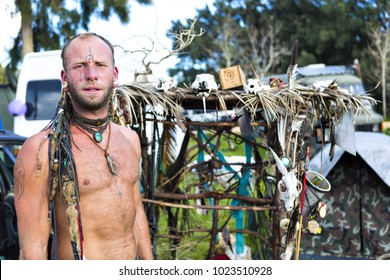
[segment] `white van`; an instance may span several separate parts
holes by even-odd
[[[56,107],[60,98],[62,85],[60,75],[62,69],[61,50],[49,51],[33,53],[29,53],[24,57],[18,80],[16,95],[16,101],[20,102],[26,105],[27,109],[25,114],[14,116],[14,133],[28,137],[42,130],[49,122],[55,113]]]

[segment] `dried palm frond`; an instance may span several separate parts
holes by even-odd
[[[224,95],[219,92],[212,92],[211,94],[216,96],[219,102],[219,106],[220,110],[225,111],[227,111],[227,107],[223,97],[223,96]]]
[[[367,104],[374,105],[378,102],[369,95],[354,95],[345,90],[339,88],[335,82],[332,82],[328,87],[320,89],[304,87],[300,88],[301,95],[312,104],[312,110],[315,115],[316,119],[322,118],[335,120],[337,124],[346,112],[351,111],[356,115],[360,113],[371,114],[370,110],[368,109]]]
[[[291,90],[288,89],[288,86],[284,86],[282,89],[277,92],[276,93],[279,103],[278,105],[283,109],[294,114],[296,113],[297,104],[304,104],[305,100],[301,94],[301,90],[297,87],[296,87]]]
[[[227,111],[226,100],[235,101],[235,106],[241,110],[247,109],[253,119],[259,110],[264,111],[264,117],[268,125],[287,113],[294,117],[298,116],[302,107],[311,106],[310,112],[314,115],[314,119],[323,118],[333,120],[338,123],[346,112],[351,111],[355,114],[362,113],[370,114],[367,104],[376,104],[376,101],[371,97],[367,95],[353,95],[337,86],[335,82],[322,89],[295,84],[291,89],[288,84],[280,88],[274,88],[264,89],[258,92],[245,94],[240,91],[220,91],[212,92],[206,99],[206,101],[217,101],[217,110]],[[184,131],[185,129],[182,102],[188,100],[201,101],[202,97],[198,96],[192,89],[186,88],[175,88],[166,93],[158,92],[153,86],[146,86],[135,84],[126,84],[117,88],[112,105],[113,119],[119,123],[130,124],[139,124],[140,120],[138,118],[143,114],[142,110],[146,110],[148,106],[152,109],[153,113],[164,118],[168,116],[174,116],[179,127]],[[293,76],[290,81],[293,82]]]
[[[251,117],[254,118],[258,110],[263,110],[263,114],[268,126],[270,126],[272,121],[278,118],[279,114],[279,109],[277,96],[275,94],[275,90],[269,89],[270,90],[265,90],[254,93],[250,93],[243,95],[233,92],[230,93],[235,96],[240,102],[241,110],[247,109],[250,113]]]
[[[117,106],[112,108],[113,114],[118,111],[120,116],[125,120],[125,124],[131,125],[138,124],[137,113],[140,110],[149,106],[152,110],[154,114],[159,114],[158,108],[162,110],[161,114],[164,118],[168,116],[175,116],[177,123],[184,131],[185,127],[182,122],[184,118],[181,114],[183,110],[178,103],[177,103],[165,94],[159,91],[155,90],[155,88],[149,85],[145,86],[135,83],[120,85],[116,90],[114,97],[113,106]]]

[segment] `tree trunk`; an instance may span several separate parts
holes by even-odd
[[[386,84],[387,86],[386,80],[387,64],[388,58],[388,54],[390,54],[390,44],[389,46],[390,40],[390,31],[386,29],[386,32],[382,35],[383,37],[383,52],[381,60],[381,69],[382,90],[382,101],[383,111],[382,113],[385,120],[387,118],[387,114],[386,93]]]
[[[382,62],[382,78],[381,76],[382,84],[382,107],[383,105],[382,113],[385,120],[387,117],[387,112],[386,95],[386,59],[383,59]]]
[[[30,1],[20,0],[16,0],[15,4],[19,7],[21,14],[21,21],[22,43],[22,59],[28,53],[33,52],[34,50],[33,40],[32,21],[32,12],[31,3]]]

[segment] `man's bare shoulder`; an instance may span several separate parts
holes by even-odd
[[[139,155],[141,150],[140,143],[140,139],[138,134],[137,133],[137,132],[130,128],[123,126],[119,126],[115,124],[113,124],[115,128],[116,129],[120,132],[119,133],[123,135],[126,139],[134,148],[137,152]]]
[[[45,143],[49,136],[50,132],[49,130],[45,131],[41,131],[29,137],[24,143],[22,147],[22,151],[25,150],[32,151],[29,149],[33,149],[37,147],[37,148]]]
[[[123,126],[119,126],[115,124],[113,124],[126,138],[132,142],[134,141],[139,142],[139,137],[137,133],[137,132],[130,128]]]
[[[130,133],[131,134],[136,134],[136,132],[132,129],[128,127],[124,126],[121,126],[114,123],[111,124],[116,127],[121,131],[126,134]]]
[[[42,131],[30,137],[24,142],[24,143],[19,154],[19,156],[24,157],[29,157],[36,156],[39,150],[44,148],[44,147],[48,148],[48,137],[50,133],[50,131]],[[47,154],[47,151],[46,149],[44,153]]]
[[[23,145],[17,157],[14,168],[15,192],[15,196],[18,197],[18,205],[23,208],[21,201],[28,201],[29,205],[31,200],[35,200],[42,195],[47,193],[47,183],[48,169],[44,167],[48,165],[48,145],[47,136],[49,132],[39,132],[39,133],[28,138]],[[43,190],[45,191],[38,191]]]

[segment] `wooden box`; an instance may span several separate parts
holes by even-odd
[[[218,70],[218,74],[222,90],[230,89],[244,86],[246,83],[245,76],[240,66],[236,65],[238,66],[234,66]]]

